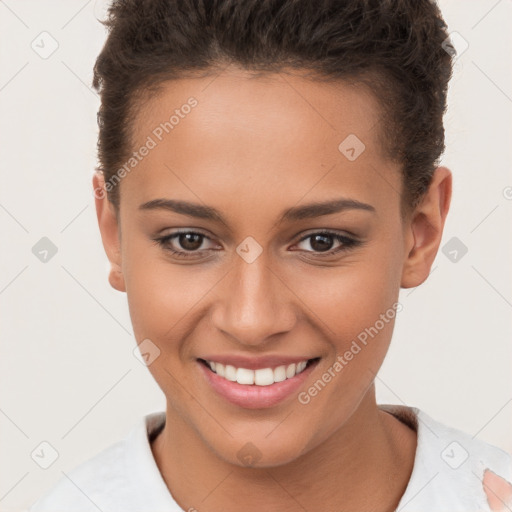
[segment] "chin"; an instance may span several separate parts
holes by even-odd
[[[230,464],[242,467],[257,469],[262,469],[282,466],[291,463],[300,457],[306,450],[306,446],[292,441],[298,437],[291,434],[284,436],[282,434],[274,439],[264,438],[266,437],[260,433],[252,437],[243,437],[229,438],[216,443],[209,443],[211,448],[219,458]]]

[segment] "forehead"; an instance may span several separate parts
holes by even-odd
[[[275,73],[258,76],[238,69],[230,69],[219,74],[201,78],[189,78],[165,82],[158,94],[141,104],[140,110],[132,126],[134,152],[146,145],[151,147],[122,184],[121,199],[140,203],[163,196],[222,204],[242,202],[251,203],[272,199],[275,204],[294,204],[307,194],[310,201],[343,195],[367,202],[376,200],[389,201],[389,195],[395,196],[393,202],[399,202],[400,181],[395,165],[384,157],[379,138],[380,114],[378,101],[366,88],[342,82],[330,83],[311,80],[296,74]]]

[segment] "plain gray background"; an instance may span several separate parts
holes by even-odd
[[[94,209],[91,180],[96,161],[96,112],[100,101],[90,86],[93,64],[106,35],[97,18],[103,17],[106,2],[79,1],[0,1],[0,95],[1,159],[0,220],[3,249],[0,253],[1,360],[0,417],[1,438],[0,505],[1,511],[20,511],[71,468],[127,434],[141,415],[164,408],[164,397],[145,367],[132,355],[135,347],[125,295],[111,289],[107,280],[107,260],[102,247]],[[442,162],[454,172],[454,194],[442,244],[447,255],[440,250],[428,281],[414,290],[402,290],[400,299],[404,308],[398,317],[391,349],[376,381],[380,403],[404,403],[422,408],[436,419],[512,452],[511,289],[512,240],[510,226],[512,207],[512,73],[510,69],[512,1],[444,1],[439,2],[456,46],[460,51],[449,93],[449,109],[445,119],[447,149]],[[47,441],[59,454],[49,469],[42,469],[30,456],[41,448]],[[44,236],[58,249],[44,264],[32,251]]]

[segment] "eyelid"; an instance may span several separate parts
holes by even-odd
[[[209,238],[211,238],[207,231],[202,228],[188,227],[179,227],[181,228],[176,228],[174,229],[170,232],[166,232],[166,230],[162,230],[164,231],[160,234],[157,235],[163,237],[184,233],[195,233],[203,235]]]
[[[312,229],[307,231],[302,234],[298,241],[303,241],[304,239],[316,234],[323,234],[333,236],[340,236],[348,238],[358,239],[357,235],[351,232],[344,230],[338,230],[326,228],[322,229],[323,228]]]
[[[329,237],[340,244],[338,247],[332,248],[325,251],[313,251],[298,249],[298,251],[302,251],[308,254],[316,256],[323,256],[333,255],[344,252],[362,245],[362,241],[356,236],[338,232],[338,231],[328,229],[320,230],[317,229],[303,235],[294,245],[296,245],[316,235],[321,235]]]

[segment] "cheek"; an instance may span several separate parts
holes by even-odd
[[[185,277],[181,272],[158,272],[158,266],[153,264],[152,268],[146,268],[137,274],[133,273],[127,288],[128,301],[131,320],[137,340],[147,338],[158,340],[161,349],[167,352],[177,352],[181,347],[180,340],[184,340],[189,332],[192,318],[198,319],[201,314],[204,299],[212,285],[190,274]]]
[[[125,278],[127,296],[131,319],[137,340],[147,338],[163,341],[171,336],[177,340],[180,328],[187,323],[187,314],[196,314],[207,294],[218,280],[206,266],[196,265],[173,265],[165,256],[162,250],[140,240],[131,241],[126,237],[123,253],[123,271]]]
[[[304,401],[312,400],[312,407],[330,411],[333,402],[339,405],[337,415],[333,415],[333,420],[340,421],[361,398],[373,380],[387,353],[391,339],[396,316],[401,307],[397,304],[400,279],[400,256],[392,248],[393,244],[383,241],[366,250],[364,255],[347,258],[343,266],[328,269],[322,274],[319,269],[308,272],[308,277],[301,281],[300,297],[307,297],[307,305],[319,319],[317,323],[322,332],[315,337],[324,336],[331,349],[326,364],[318,378],[330,382],[324,387],[321,382],[304,397]]]
[[[395,257],[372,258],[364,262],[360,260],[337,270],[329,269],[329,279],[316,277],[317,288],[309,288],[308,305],[321,318],[322,334],[332,348],[326,362],[308,388],[303,389],[297,400],[309,413],[311,432],[318,432],[312,439],[316,441],[330,434],[352,414],[365,395],[381,365],[389,348],[396,316],[401,307],[397,304],[399,288],[399,267]]]
[[[154,248],[143,250],[143,243],[139,242],[123,259],[128,305],[134,334],[138,344],[147,338],[159,348],[158,356],[147,368],[165,395],[168,402],[185,417],[190,406],[190,396],[182,385],[187,368],[182,367],[183,353],[188,347],[187,341],[192,330],[191,325],[196,326],[198,317],[201,313],[202,300],[216,281],[208,280],[206,271],[202,277],[196,267],[173,265]]]
[[[347,341],[357,337],[359,333],[372,326],[391,308],[398,298],[400,271],[395,258],[374,258],[347,260],[345,264],[336,268],[313,269],[295,274],[294,283],[299,286],[297,292],[319,319],[318,323],[329,339],[340,340],[336,343],[342,350]]]

